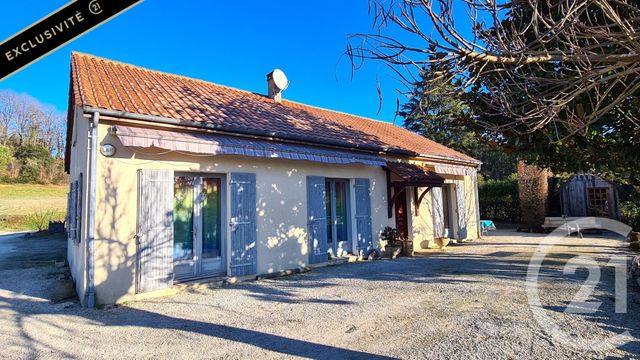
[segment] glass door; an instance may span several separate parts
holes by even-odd
[[[174,186],[174,242],[173,246],[174,270],[176,279],[185,279],[222,273],[225,269],[222,220],[223,216],[222,205],[223,192],[222,187],[223,182],[220,177],[187,175],[180,175],[175,177]]]
[[[202,183],[202,234],[202,272],[206,273],[221,272],[224,267],[222,255],[222,230],[221,193],[221,178],[203,178]]]
[[[173,213],[174,225],[174,240],[173,247],[174,273],[176,278],[194,276],[195,272],[195,261],[194,244],[195,240],[194,211],[195,178],[182,176],[176,176],[174,182],[174,209]]]
[[[332,255],[337,256],[343,250],[347,252],[352,252],[349,240],[348,233],[349,206],[348,203],[349,199],[348,192],[348,180],[330,179],[325,182],[326,202],[327,226],[327,246],[328,250]]]

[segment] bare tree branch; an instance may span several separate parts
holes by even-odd
[[[631,97],[638,97],[640,89],[637,79],[640,74],[640,6],[637,1],[620,0],[370,0],[370,8],[374,21],[374,34],[352,34],[346,53],[356,69],[369,59],[382,61],[396,68],[396,78],[407,79],[411,77],[399,73],[417,71],[432,63],[450,70],[450,75],[466,87],[473,87],[483,94],[487,112],[510,120],[500,124],[485,124],[497,132],[507,130],[524,134],[537,131],[552,124],[554,129],[562,128],[565,137],[579,132],[608,114],[622,112],[621,106]],[[639,124],[638,115],[625,111],[624,119]],[[558,141],[560,135],[548,135]],[[403,36],[389,36],[399,31]]]

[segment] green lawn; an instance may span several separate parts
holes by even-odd
[[[0,184],[0,231],[36,230],[36,227],[31,220],[36,215],[46,216],[51,218],[51,220],[63,220],[66,212],[68,187],[64,185],[46,185],[24,184]]]

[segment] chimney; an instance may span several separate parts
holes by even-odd
[[[283,71],[279,69],[275,69],[267,75],[268,91],[268,97],[274,100],[275,102],[280,103],[282,102],[282,92],[287,88],[289,83]]]

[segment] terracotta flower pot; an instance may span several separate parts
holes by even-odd
[[[443,237],[439,238],[436,238],[435,241],[439,248],[445,248],[450,243],[450,239],[448,238]]]

